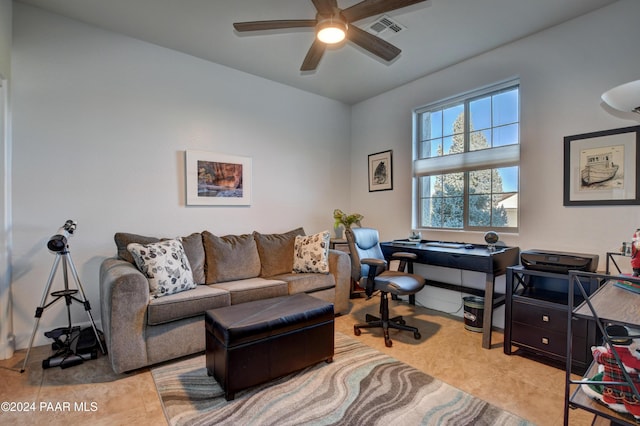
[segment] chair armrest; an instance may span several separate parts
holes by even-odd
[[[370,258],[361,258],[361,263],[369,266],[368,274],[365,289],[365,294],[370,298],[373,294],[374,290],[375,278],[379,273],[387,268],[387,263],[384,259]]]
[[[396,252],[391,255],[392,260],[399,260],[398,268],[397,271],[404,272],[407,268],[409,273],[413,273],[413,262],[417,257],[416,253],[402,252]]]
[[[387,263],[385,260],[374,258],[363,258],[365,259],[361,259],[361,263],[369,266],[373,266],[377,268],[380,267],[386,268]]]
[[[391,256],[392,259],[398,259],[409,260],[413,261],[413,260],[417,259],[417,255],[415,253],[403,252],[393,252]]]

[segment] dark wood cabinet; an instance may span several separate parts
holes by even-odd
[[[569,275],[526,269],[520,266],[507,268],[506,287],[504,354],[512,355],[514,346],[520,348],[524,356],[528,353],[566,363],[567,345],[567,320],[569,312]],[[576,318],[572,324],[572,364],[576,372],[583,372],[589,365],[592,359],[590,347],[599,343],[599,333],[594,322]],[[587,294],[591,294],[600,286],[596,279],[584,279],[582,283]],[[581,293],[575,290],[573,306],[579,305],[582,301]]]

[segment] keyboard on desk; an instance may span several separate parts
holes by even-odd
[[[429,246],[445,248],[451,248],[460,249],[465,247],[465,243],[444,242],[428,242],[424,244],[428,246]]]

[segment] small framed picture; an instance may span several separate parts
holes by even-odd
[[[640,161],[640,126],[627,127],[564,137],[564,206],[624,205],[635,205],[640,204],[640,174],[638,169]]]
[[[392,162],[392,150],[390,150],[368,155],[368,170],[369,192],[391,190],[393,189]]]
[[[187,150],[186,155],[186,205],[201,205],[238,206],[251,204],[251,190],[252,176],[251,171],[252,161],[251,157],[245,157],[201,151],[195,151]]]

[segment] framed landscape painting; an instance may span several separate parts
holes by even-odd
[[[251,188],[252,178],[251,171],[252,161],[250,157],[244,157],[210,152],[186,150],[186,205],[205,205],[238,206],[251,204]]]
[[[593,205],[629,205],[640,204],[640,175],[638,171],[638,165],[640,161],[640,126],[627,127],[564,137],[564,206]]]

